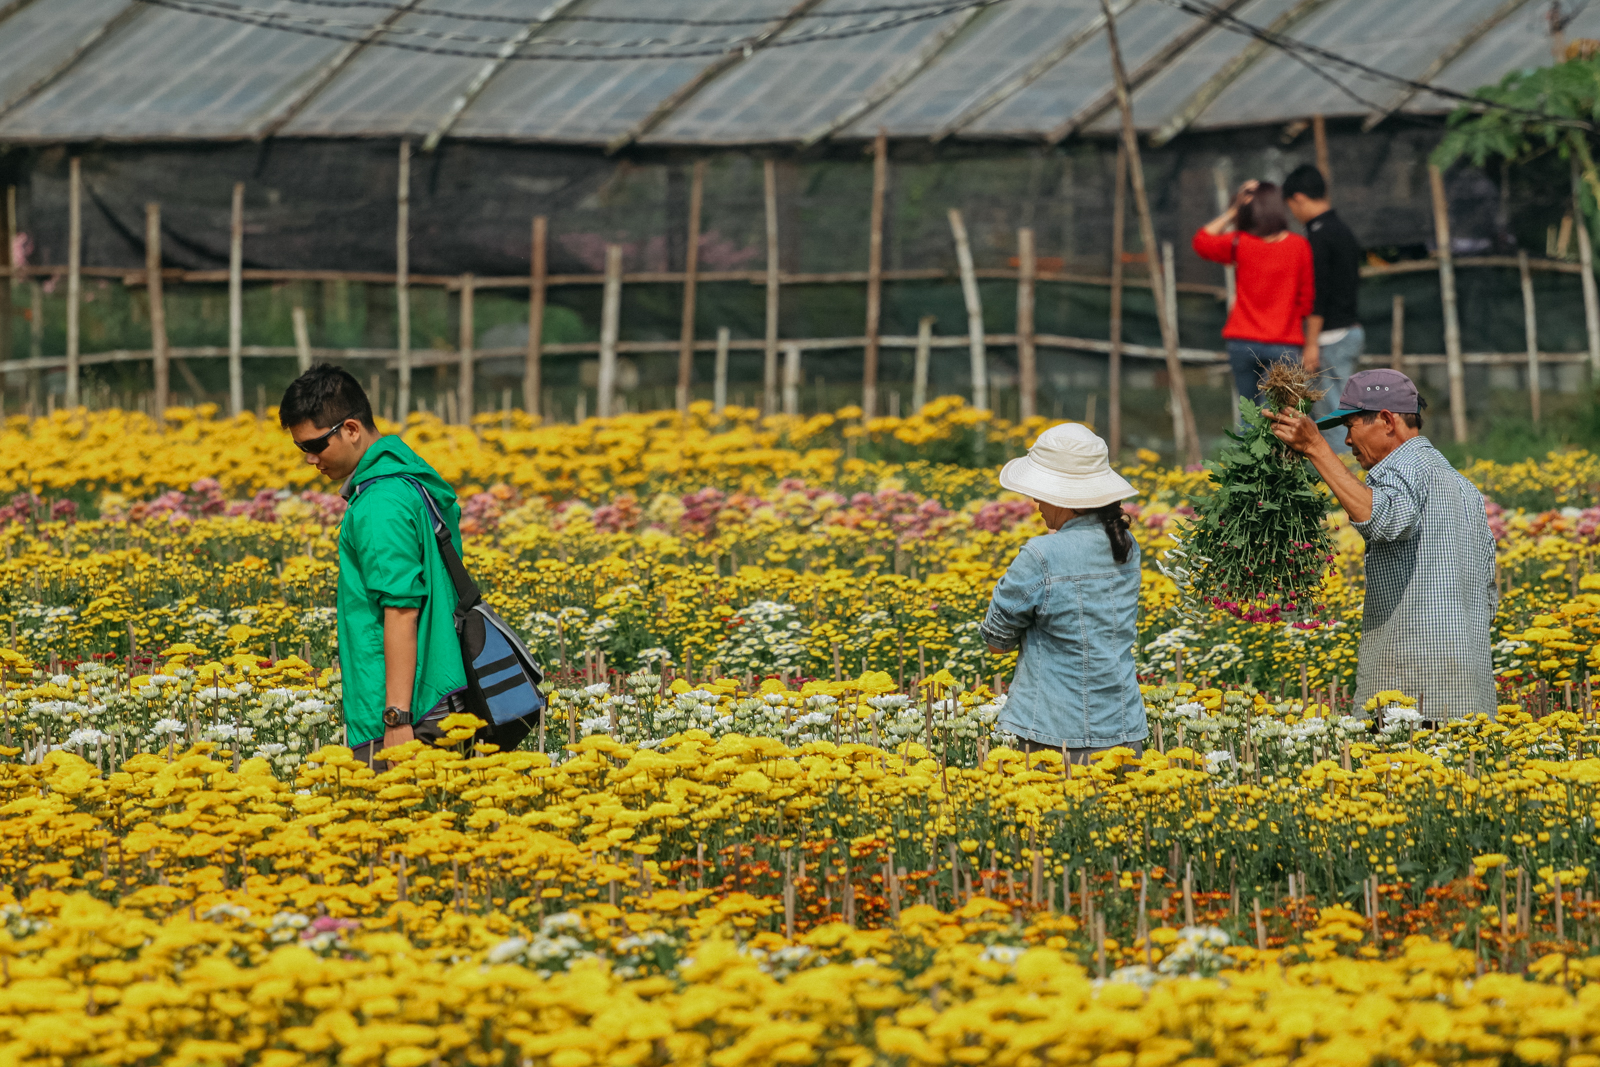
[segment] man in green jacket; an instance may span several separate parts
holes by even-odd
[[[370,402],[360,384],[342,368],[322,363],[305,372],[287,388],[280,406],[280,421],[310,464],[341,486],[341,493],[349,502],[340,531],[337,622],[346,740],[358,758],[373,764],[376,752],[412,739],[437,740],[440,732],[430,726],[452,712],[468,710],[462,701],[467,682],[453,616],[458,598],[437,546],[427,507],[407,477],[422,485],[439,507],[460,552],[459,508],[454,490],[400,438],[378,433]]]

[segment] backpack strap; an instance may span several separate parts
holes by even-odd
[[[481,591],[470,576],[454,546],[449,530],[438,504],[418,481],[408,475],[381,475],[362,482],[356,486],[352,499],[375,482],[393,477],[403,478],[418,492],[432,521],[433,531],[440,550],[442,560],[450,577],[458,598],[456,614],[464,614],[481,601]]]

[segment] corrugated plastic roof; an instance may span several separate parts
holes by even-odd
[[[882,128],[895,138],[1049,139],[1115,129],[1108,54],[1098,0],[1005,0],[981,11],[953,11],[867,35],[717,56],[659,58],[656,46],[567,48],[526,46],[574,59],[513,60],[437,55],[311,37],[125,0],[0,0],[0,142],[223,140],[270,136],[347,137],[430,136],[576,144],[727,145],[869,138]],[[1116,0],[1117,22],[1141,128],[1163,132],[1285,122],[1313,115],[1365,115],[1371,103],[1414,112],[1446,112],[1453,103],[1329,67],[1350,93],[1286,55],[1157,0]],[[1550,56],[1542,0],[1217,0],[1239,17],[1405,76],[1467,90]],[[504,39],[526,28],[522,23],[445,19],[425,9],[536,20],[552,9],[590,15],[715,18],[786,15],[795,0],[394,0],[394,10],[313,6],[302,0],[239,0],[243,8],[366,25],[387,17],[393,27]],[[559,22],[545,28],[542,36],[618,43],[654,36],[678,42],[736,36],[752,28]],[[784,39],[885,18],[843,15],[867,0],[820,0],[781,32]],[[1599,7],[1583,11],[1568,36],[1600,35]],[[423,45],[493,53],[497,45],[410,37]],[[619,52],[628,58],[600,63],[591,57]]]

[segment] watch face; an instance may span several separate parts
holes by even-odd
[[[403,721],[401,712],[397,709],[386,709],[383,714],[383,721],[386,726],[393,727],[402,725]]]

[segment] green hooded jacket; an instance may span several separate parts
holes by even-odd
[[[454,490],[398,436],[384,436],[370,446],[342,490],[349,502],[340,530],[337,625],[347,743],[352,746],[382,737],[386,692],[383,624],[385,607],[419,607],[417,669],[412,692],[411,715],[415,723],[449,692],[467,685],[453,615],[458,599],[438,548],[426,506],[414,487],[405,478],[384,476],[405,475],[420,483],[440,506],[458,553],[461,549],[458,502]],[[382,478],[358,491],[358,487],[375,478]]]

